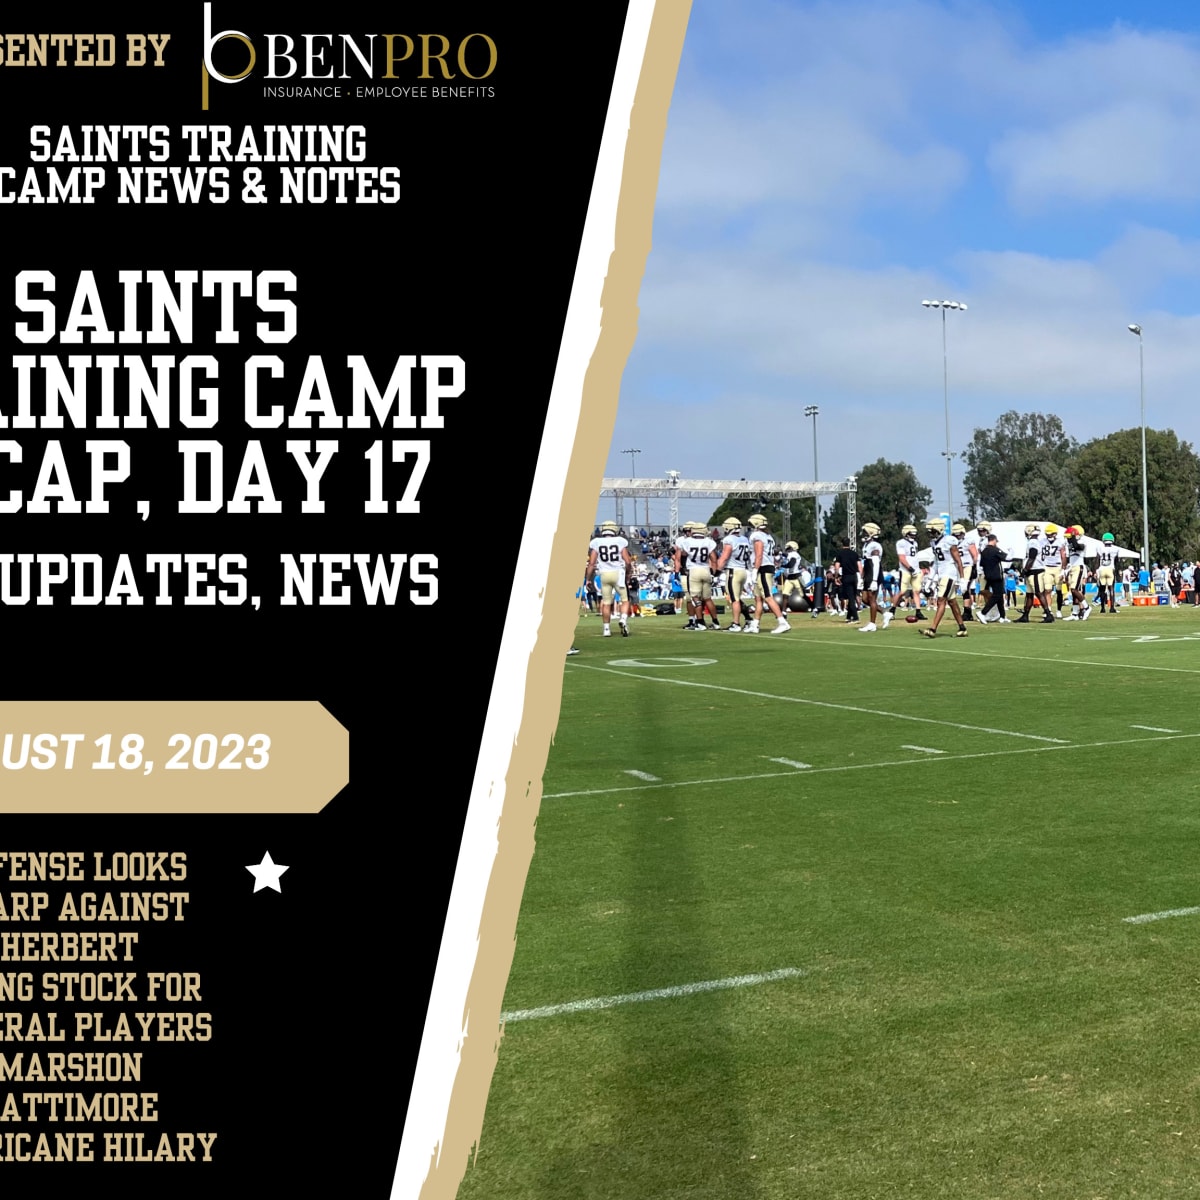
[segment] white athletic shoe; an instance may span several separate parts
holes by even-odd
[[[886,629],[890,623],[893,617],[893,612],[890,610],[886,610],[883,615],[883,628]]]
[[[874,632],[878,630],[874,622],[869,622],[859,628],[859,632]]]
[[[1072,614],[1065,617],[1060,617],[1059,619],[1065,622],[1076,621],[1080,620],[1079,616],[1075,614]]]
[[[749,634],[757,634],[759,631],[759,623],[755,620],[751,620],[745,627],[745,632]]]
[[[1086,604],[1085,604],[1081,611],[1080,619],[1085,621],[1089,618],[1091,611],[1091,606]]]
[[[972,613],[977,621],[985,624],[989,623],[989,618],[985,617],[981,609],[976,606],[972,606]]]
[[[998,623],[1010,624],[1012,622],[1009,618],[1001,617]]]
[[[790,630],[790,625],[786,620],[781,617],[772,631],[772,634],[777,634],[786,632]]]
[[[605,627],[602,632],[602,637],[611,637],[611,630],[609,627]]]
[[[742,627],[735,624],[728,627],[728,632],[738,633],[742,631]]]

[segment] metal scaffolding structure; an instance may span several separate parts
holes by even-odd
[[[679,525],[678,505],[681,499],[724,499],[728,497],[752,499],[756,502],[843,494],[847,495],[847,531],[851,544],[856,544],[857,527],[856,504],[857,481],[855,475],[841,482],[800,482],[773,480],[751,480],[691,479],[682,477],[679,472],[668,472],[664,478],[604,478],[599,498],[613,498],[615,502],[615,519],[618,525],[625,529],[623,502],[626,497],[666,498],[670,500],[670,537],[673,543],[678,535]]]

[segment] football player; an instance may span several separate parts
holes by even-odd
[[[702,631],[706,628],[704,619],[706,611],[711,615],[714,629],[719,629],[712,600],[712,568],[718,560],[716,543],[708,533],[707,526],[700,523],[689,523],[689,532],[678,540],[677,545],[681,560],[686,564],[688,593],[690,610],[694,615],[694,631]]]
[[[917,529],[914,524],[906,524],[901,531],[901,539],[896,543],[895,548],[900,568],[900,593],[898,603],[910,595],[915,618],[918,621],[926,619],[921,607],[922,569],[917,559],[918,546]]]
[[[932,622],[928,628],[921,631],[924,636],[934,638],[938,627],[948,605],[958,626],[956,637],[968,637],[958,597],[964,570],[964,565],[958,537],[951,533],[947,534],[940,520],[932,519],[925,525],[930,537],[930,548],[933,553],[933,569],[936,580],[936,608]]]
[[[1101,543],[1097,552],[1097,585],[1100,614],[1105,613],[1106,598],[1110,614],[1116,615],[1116,592],[1115,588],[1116,570],[1116,560],[1115,537],[1110,531],[1102,534]]]
[[[783,573],[783,578],[780,585],[781,609],[786,608],[790,597],[793,592],[803,593],[804,589],[801,579],[803,560],[799,552],[798,543],[793,540],[786,543],[780,566]]]
[[[1086,550],[1084,542],[1084,528],[1079,525],[1072,525],[1065,529],[1067,559],[1066,570],[1066,584],[1070,592],[1072,604],[1071,613],[1065,620],[1087,620],[1090,615],[1091,607],[1086,603],[1085,588],[1085,576],[1086,570],[1084,562]]]
[[[974,596],[977,589],[981,587],[982,574],[980,567],[981,552],[991,531],[991,523],[985,520],[979,520],[974,530],[966,531],[960,539],[960,547],[966,568],[963,588],[964,596],[964,617],[969,621],[973,616],[978,618],[979,614],[974,605]]]
[[[1066,545],[1058,541],[1059,527],[1051,521],[1045,525],[1039,544],[1038,554],[1042,569],[1041,588],[1041,596],[1044,609],[1043,623],[1051,623],[1055,620],[1054,611],[1057,604],[1057,597],[1066,563]]]
[[[754,616],[744,629],[748,633],[757,633],[764,603],[776,617],[777,623],[771,634],[788,632],[790,625],[773,595],[772,588],[775,567],[776,543],[769,531],[767,518],[761,514],[752,514],[748,521],[752,531],[750,537],[754,583],[755,607]]]
[[[615,595],[618,603],[619,625],[622,636],[628,636],[629,601],[626,580],[628,571],[633,565],[626,538],[622,536],[615,520],[601,523],[599,535],[590,541],[586,577],[587,586],[594,587],[595,576],[599,574],[601,591],[600,608],[603,625],[602,636],[611,637],[611,617]]]
[[[1024,607],[1021,616],[1017,617],[1015,623],[1027,623],[1035,600],[1041,591],[1042,568],[1039,554],[1041,531],[1038,525],[1031,523],[1025,526],[1024,531],[1026,539],[1026,553],[1022,570],[1025,586]]]
[[[682,589],[687,611],[688,620],[684,628],[692,631],[696,626],[696,617],[692,599],[688,586],[687,569],[687,557],[681,546],[683,539],[691,535],[693,531],[693,522],[687,521],[682,527],[673,547],[673,553],[675,573],[679,578]]]
[[[752,566],[752,554],[750,540],[745,534],[741,522],[737,517],[731,516],[723,524],[724,533],[717,565],[718,572],[725,571],[726,585],[731,604],[732,622],[728,627],[728,631],[737,633],[742,631],[742,606],[741,597]]]
[[[878,524],[871,522],[862,527],[863,544],[862,551],[862,589],[867,599],[869,610],[869,622],[860,628],[860,632],[876,632],[879,615],[879,591],[882,584],[882,547],[879,541],[880,528]],[[890,609],[885,609],[882,620],[883,628],[886,629],[893,615]]]

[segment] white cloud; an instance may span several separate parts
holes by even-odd
[[[821,474],[836,479],[880,457],[910,462],[940,497],[945,485],[941,317],[920,307],[921,298],[955,298],[971,307],[946,319],[952,445],[959,447],[1006,410],[1057,412],[1081,441],[1137,423],[1137,344],[1124,327],[1134,319],[1145,327],[1147,420],[1194,441],[1192,391],[1200,372],[1200,316],[1157,310],[1151,301],[1163,283],[1200,276],[1200,244],[1189,204],[1169,224],[1146,206],[1200,195],[1200,51],[1194,38],[1115,27],[1040,46],[1013,18],[980,5],[949,8],[924,3],[744,4],[697,0],[666,141],[653,243],[641,294],[639,335],[626,372],[614,446],[642,445],[645,474],[672,467],[693,475],[807,478],[811,473],[811,423],[802,418],[804,404],[820,403]],[[1065,215],[1077,211],[1097,214],[1084,239]],[[614,449],[610,474],[628,466]]]
[[[1026,210],[1053,200],[1096,203],[1114,200],[1153,200],[1182,201],[1200,197],[1200,105],[1185,113],[1174,113],[1151,103],[1123,100],[1039,131],[1014,131],[999,139],[987,158],[990,167],[1006,178],[1009,197],[1015,205]]]

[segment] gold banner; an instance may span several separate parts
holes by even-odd
[[[295,813],[320,811],[349,781],[349,733],[316,701],[234,702],[156,701],[130,702],[86,701],[27,702],[0,702],[0,813]]]

